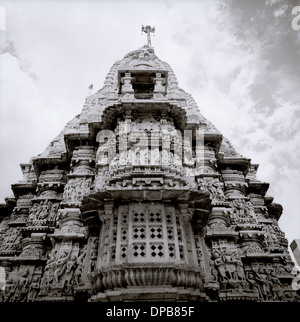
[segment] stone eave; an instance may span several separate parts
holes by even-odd
[[[29,192],[34,193],[36,189],[36,182],[30,182],[28,183],[19,183],[13,184],[12,183],[11,188],[16,198],[19,198],[20,195],[31,193]]]
[[[89,139],[90,135],[90,132],[88,131],[84,132],[73,132],[65,133],[64,136],[65,141],[68,140],[80,140]]]
[[[132,111],[130,112],[141,111],[154,110],[160,111],[165,110],[163,111],[171,113],[174,118],[178,121],[178,125],[181,130],[185,129],[187,121],[187,117],[185,109],[181,105],[178,100],[173,102],[164,100],[160,102],[161,101],[149,100],[138,100],[134,99],[134,100],[124,102],[120,102],[113,104],[108,105],[104,110],[101,115],[102,127],[104,129],[109,129],[114,121],[118,115],[122,114],[126,111]]]
[[[66,152],[60,152],[62,153],[51,156],[41,157],[40,156],[32,158],[32,160],[35,172],[37,176],[38,177],[39,177],[41,170],[42,172],[41,167],[47,165],[55,165],[64,164],[68,166],[69,166],[70,161]]]
[[[271,204],[272,204],[272,203],[274,199],[274,197],[270,196],[264,196],[265,205],[267,206]]]
[[[204,142],[207,143],[212,143],[213,148],[216,156],[220,153],[219,152],[223,138],[223,135],[219,133],[205,132],[204,135]]]
[[[75,146],[75,142],[77,142],[81,140],[91,140],[91,135],[90,131],[85,131],[87,132],[83,132],[65,133],[64,136],[64,140],[67,153],[68,156],[70,157]]]
[[[88,196],[84,197],[81,203],[81,207],[82,211],[87,211],[96,209],[102,204],[104,200],[112,199],[117,200],[130,200],[142,201],[147,200],[159,201],[163,200],[167,201],[172,200],[178,200],[183,198],[187,200],[188,202],[192,202],[195,208],[200,208],[203,210],[210,210],[211,206],[211,201],[208,194],[197,191],[192,191],[187,187],[185,188],[179,188],[175,190],[172,188],[168,189],[164,188],[160,189],[131,189],[133,188],[120,190],[113,188],[108,189],[104,189],[94,192]]]
[[[262,195],[264,197],[266,193],[269,188],[270,183],[260,182],[256,182],[245,180],[248,181],[248,187],[246,189],[247,194],[254,193]]]
[[[272,217],[273,217],[278,221],[280,218],[282,214],[283,210],[283,209],[282,205],[275,203],[273,203],[267,206],[269,215]]]
[[[0,206],[0,218],[3,218],[10,215],[14,207],[14,205],[10,205],[6,203],[1,203]]]
[[[224,154],[223,153],[219,153],[217,157],[217,159],[218,167],[221,169],[225,169],[228,167],[230,167],[232,169],[236,169],[242,171],[244,174],[248,172],[248,169],[251,163],[251,159],[245,158],[246,157],[230,156],[224,156]]]
[[[90,230],[91,228],[91,227],[97,230],[98,230],[101,223],[100,220],[98,212],[98,209],[91,209],[93,210],[83,211],[82,213],[82,217],[85,222],[86,222],[89,227]]]

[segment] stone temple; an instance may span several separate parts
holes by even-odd
[[[6,302],[59,301],[81,301],[96,302],[119,301],[201,301],[205,302],[238,300],[247,301],[298,301],[299,297],[292,287],[294,264],[289,254],[287,240],[277,223],[283,208],[266,195],[269,185],[256,179],[257,164],[239,154],[230,143],[201,113],[193,98],[178,86],[177,78],[170,66],[155,55],[150,38],[153,28],[147,26],[142,30],[148,33],[148,41],[146,45],[128,54],[112,66],[101,89],[86,98],[81,114],[72,119],[42,153],[21,166],[24,178],[12,186],[14,197],[6,198],[5,203],[0,205],[0,266],[6,270],[0,293],[0,300]]]

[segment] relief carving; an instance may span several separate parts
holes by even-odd
[[[16,251],[21,250],[21,238],[22,240],[21,230],[18,226],[17,228],[9,228],[4,234],[2,242],[0,246],[0,253],[3,252],[12,252]]]
[[[224,250],[218,249],[212,250],[212,259],[211,264],[216,267],[211,269],[212,274],[215,280],[220,282],[221,286],[221,289],[247,289],[248,285],[246,279],[243,263],[242,263],[241,259],[237,253],[237,251],[233,251],[228,248]],[[218,271],[218,277],[217,273]]]
[[[97,258],[98,252],[98,238],[93,238],[91,247],[90,258],[90,267],[89,271],[93,273],[96,267]]]
[[[227,211],[229,212],[232,223],[238,223],[242,224],[245,223],[249,223],[256,224],[257,222],[257,218],[255,213],[254,208],[251,202],[247,202],[243,199],[236,199],[231,202],[231,210]]]
[[[276,273],[274,268],[268,268],[263,265],[259,265],[253,264],[252,267],[252,271],[247,273],[247,279],[249,279],[249,275],[253,286],[258,290],[260,299],[264,301],[283,300],[284,296],[282,285],[279,279],[277,278]]]
[[[29,225],[38,225],[49,224],[54,223],[56,219],[57,213],[59,207],[59,203],[54,203],[48,200],[44,200],[39,203],[34,203],[29,212],[28,221]]]
[[[4,295],[3,296],[2,301],[7,302],[26,302],[24,301],[30,302],[34,301],[36,297],[39,290],[40,274],[40,267],[35,268],[34,266],[22,266],[19,268],[17,268],[8,275],[7,283]]]
[[[210,197],[214,200],[225,200],[225,197],[223,189],[223,183],[218,180],[220,179],[208,178],[199,178],[198,181],[199,190],[204,192],[208,192],[210,193]]]
[[[79,202],[82,200],[83,196],[89,193],[92,181],[92,178],[71,178],[65,188],[64,192],[63,197],[66,202]]]
[[[40,290],[39,296],[44,296],[54,294],[61,292],[66,295],[73,294],[74,286],[79,286],[85,284],[83,283],[82,274],[84,265],[84,261],[86,254],[86,245],[79,255],[80,256],[76,255],[78,251],[75,250],[71,247],[61,249],[59,254],[59,256],[57,250],[49,254],[49,258],[46,264],[43,277],[42,277]]]

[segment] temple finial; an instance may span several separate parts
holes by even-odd
[[[155,31],[155,27],[151,27],[150,25],[145,26],[145,28],[142,24],[142,32],[148,33],[147,34],[147,46],[150,47],[151,47],[151,38],[150,33],[154,33]]]

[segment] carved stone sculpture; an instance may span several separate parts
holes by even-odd
[[[0,300],[8,302],[67,301],[109,302],[114,301],[255,301],[298,301],[292,282],[294,277],[292,273],[293,263],[288,251],[288,243],[278,224],[283,208],[267,196],[268,183],[260,182],[256,176],[257,166],[237,152],[233,146],[201,113],[192,96],[180,88],[172,68],[156,56],[149,37],[154,28],[146,26],[148,41],[146,45],[126,55],[112,66],[102,88],[87,97],[81,113],[71,120],[42,153],[21,166],[24,178],[12,186],[14,196],[6,198],[0,209],[0,266],[6,270],[6,289]]]

